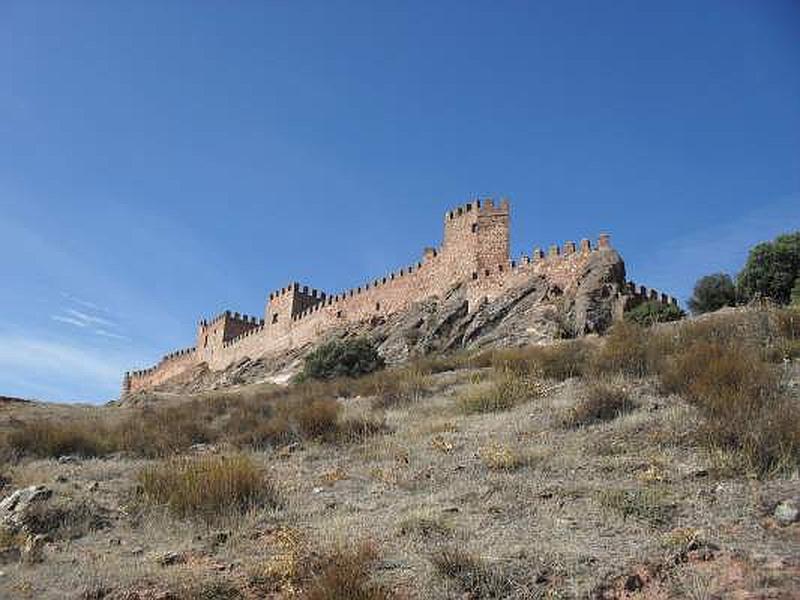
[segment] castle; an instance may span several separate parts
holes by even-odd
[[[125,373],[122,394],[153,388],[204,362],[210,370],[221,370],[244,358],[254,358],[282,352],[311,343],[329,330],[353,322],[365,321],[403,311],[415,303],[434,296],[441,297],[457,284],[465,287],[469,311],[535,276],[544,276],[550,284],[566,292],[577,285],[577,280],[593,253],[610,250],[609,235],[600,234],[595,247],[588,239],[551,246],[546,254],[539,248],[515,261],[509,257],[509,202],[487,199],[470,202],[445,213],[443,242],[439,248],[426,248],[420,261],[340,294],[332,295],[295,283],[270,293],[263,318],[227,311],[209,320],[199,320],[195,346],[168,354],[154,367]],[[654,299],[664,303],[675,303],[674,299],[628,282],[628,293],[637,298]]]

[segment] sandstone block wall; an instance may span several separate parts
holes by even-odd
[[[418,262],[366,282],[352,289],[332,295],[295,283],[269,294],[264,320],[228,311],[210,320],[201,320],[198,325],[196,347],[166,356],[156,367],[125,374],[123,393],[154,387],[197,364],[206,363],[213,370],[220,370],[244,358],[256,358],[309,344],[331,329],[349,322],[367,321],[407,309],[413,304],[430,297],[441,296],[457,284],[465,285],[470,310],[535,276],[542,276],[566,293],[574,290],[592,252],[602,251],[610,246],[608,234],[600,234],[596,249],[586,238],[578,245],[570,241],[561,246],[551,246],[547,253],[536,247],[532,254],[513,261],[509,257],[509,204],[506,199],[497,204],[489,199],[470,202],[445,213],[442,245],[437,248],[426,248]],[[674,301],[651,290],[639,289],[630,284],[634,294]]]

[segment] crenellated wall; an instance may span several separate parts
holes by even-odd
[[[165,357],[156,367],[127,374],[122,387],[125,393],[153,387],[198,364],[205,363],[213,370],[220,370],[246,357],[253,358],[276,353],[309,344],[331,329],[349,322],[362,322],[401,311],[426,298],[441,296],[457,284],[465,286],[469,311],[536,276],[542,276],[565,292],[573,291],[593,252],[610,250],[609,236],[601,233],[595,248],[587,238],[577,244],[569,241],[560,246],[551,246],[547,252],[535,247],[532,254],[513,261],[509,258],[509,204],[506,199],[497,204],[489,199],[473,201],[445,213],[443,242],[440,247],[425,249],[419,261],[337,294],[327,294],[296,282],[269,294],[263,320],[227,311],[210,320],[201,320],[198,324],[196,347]],[[654,294],[663,301],[675,301],[653,291],[630,284],[633,296]]]

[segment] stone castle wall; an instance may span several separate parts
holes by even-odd
[[[195,348],[168,355],[155,367],[126,374],[123,387],[125,393],[154,387],[196,365],[206,363],[211,370],[220,370],[246,357],[251,358],[282,352],[311,343],[327,331],[350,322],[360,322],[402,311],[425,298],[441,296],[457,284],[465,285],[470,310],[535,276],[543,276],[566,293],[575,288],[592,252],[601,251],[610,247],[608,235],[600,235],[596,249],[585,238],[578,246],[568,241],[562,247],[552,246],[547,254],[538,249],[516,261],[509,260],[509,204],[504,200],[498,206],[491,200],[469,202],[445,214],[443,244],[438,248],[426,248],[420,261],[342,293],[331,295],[294,283],[270,294],[263,319],[226,312],[212,319],[199,321]],[[651,297],[650,290],[640,290],[631,284],[633,292]],[[665,297],[664,302],[675,301]]]

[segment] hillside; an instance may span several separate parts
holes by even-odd
[[[0,402],[3,498],[22,491],[0,505],[0,596],[11,598],[578,598],[793,598],[800,587],[799,463],[800,459],[800,324],[795,312],[770,309],[723,311],[704,319],[645,330],[622,324],[605,337],[518,348],[463,351],[418,359],[360,379],[284,386],[242,383],[225,390],[190,393],[177,387],[136,403],[98,408]],[[474,322],[451,329],[467,332]]]

